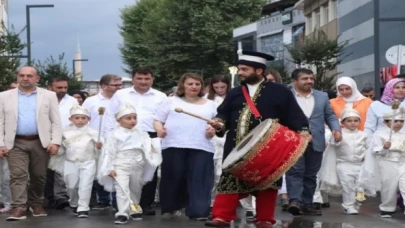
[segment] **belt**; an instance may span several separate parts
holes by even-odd
[[[15,139],[16,138],[19,139],[26,140],[30,141],[39,139],[39,135],[31,135],[27,136],[21,135],[16,135]]]
[[[150,138],[157,138],[158,137],[156,132],[146,132],[149,134]]]

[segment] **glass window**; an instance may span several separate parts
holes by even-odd
[[[276,34],[263,37],[260,41],[261,43],[262,52],[272,55],[275,57],[275,60],[283,60],[284,58],[284,52],[283,37],[283,33],[278,33]]]

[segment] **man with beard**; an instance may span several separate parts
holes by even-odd
[[[56,93],[59,105],[59,110],[62,124],[62,128],[67,128],[70,124],[69,118],[70,116],[70,110],[74,105],[78,105],[77,99],[67,94],[68,86],[68,82],[66,78],[60,77],[51,77],[48,82],[48,89]],[[65,182],[64,184],[63,176],[49,169],[47,171],[47,181],[45,189],[45,195],[48,201],[48,205],[56,208],[57,209],[62,209],[69,206],[68,197]]]
[[[243,51],[243,55],[239,56],[238,67],[238,72],[242,85],[233,89],[228,93],[223,102],[218,108],[218,115],[213,120],[212,126],[218,130],[218,136],[221,136],[227,131],[223,157],[225,159],[239,142],[263,120],[268,119],[278,119],[280,123],[294,131],[301,132],[307,132],[308,123],[307,119],[297,103],[292,93],[285,86],[266,81],[264,74],[268,60],[274,60],[274,57],[266,54],[248,51]],[[230,173],[224,172],[218,185],[217,189],[218,193],[216,196],[212,212],[213,216],[213,220],[206,223],[206,226],[215,227],[230,227],[230,222],[236,218],[236,210],[240,200],[254,194],[256,198],[256,211],[257,217],[255,222],[256,227],[265,228],[272,228],[275,222],[274,215],[274,211],[276,206],[277,190],[281,185],[281,180],[274,183],[273,187],[263,190],[259,190],[254,186],[248,184],[231,175]],[[248,104],[247,99],[252,100],[261,116],[261,120],[256,118]],[[244,93],[245,87],[249,92]],[[293,164],[285,164],[290,167]]]
[[[331,131],[336,142],[341,141],[340,125],[336,116],[332,111],[327,93],[313,89],[314,83],[314,73],[308,69],[302,68],[296,70],[292,73],[293,87],[292,91],[294,96],[309,122],[309,127],[313,137],[312,143],[307,148],[304,154],[286,174],[287,191],[289,196],[290,204],[287,210],[294,215],[306,214],[309,215],[322,215],[322,211],[313,205],[313,196],[315,192],[317,184],[317,174],[321,166],[323,155],[325,148],[325,129],[324,124],[326,123]]]

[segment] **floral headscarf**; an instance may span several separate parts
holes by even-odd
[[[391,105],[393,101],[398,100],[401,102],[405,99],[404,98],[400,99],[396,99],[394,96],[394,86],[399,82],[404,82],[404,79],[393,78],[386,83],[381,101],[382,102],[388,105]]]

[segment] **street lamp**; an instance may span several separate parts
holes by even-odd
[[[31,37],[30,30],[31,32],[30,23],[30,9],[33,8],[52,8],[55,6],[52,4],[42,4],[40,5],[26,5],[26,17],[27,35],[27,65],[31,65]]]
[[[76,70],[75,66],[75,62],[85,62],[90,60],[86,59],[73,59],[72,61],[73,69],[73,73],[74,77],[76,77],[76,73],[75,70]]]

